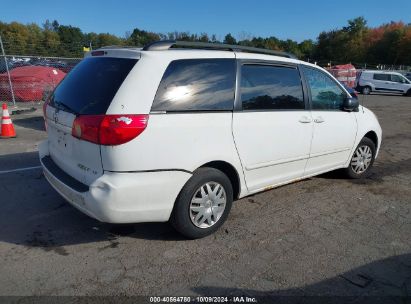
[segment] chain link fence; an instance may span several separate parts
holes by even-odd
[[[7,102],[15,107],[24,106],[31,106],[42,103],[65,76],[82,58],[70,58],[50,57],[28,56],[6,55],[0,55],[0,102]]]
[[[385,64],[369,62],[352,62],[329,60],[319,60],[317,61],[312,59],[308,61],[314,63],[322,67],[330,67],[338,65],[352,64],[358,70],[377,70],[396,71],[405,73],[406,72],[410,72],[411,70],[411,66],[409,65],[397,64]]]

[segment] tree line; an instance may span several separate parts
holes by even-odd
[[[229,32],[223,39],[218,39],[216,35],[210,35],[206,33],[194,34],[187,32],[156,33],[136,28],[123,37],[119,37],[108,33],[84,33],[79,27],[59,24],[57,20],[51,21],[47,20],[40,26],[34,23],[24,24],[17,22],[6,23],[0,21],[0,34],[2,38],[6,54],[15,55],[28,55],[70,57],[83,57],[83,47],[91,46],[94,50],[99,47],[109,45],[132,46],[142,46],[154,41],[167,39],[176,40],[235,44],[284,51],[292,53],[301,59],[323,64],[321,65],[353,62],[357,64],[372,63],[400,65],[411,65],[411,24],[406,24],[402,22],[393,22],[376,27],[369,27],[363,16],[348,21],[346,26],[338,29],[320,32],[316,41],[309,39],[299,42],[289,39],[284,40],[273,37],[256,37],[242,32],[237,39]]]

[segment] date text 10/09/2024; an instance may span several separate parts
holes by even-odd
[[[226,296],[218,297],[207,296],[185,297],[181,297],[174,296],[170,297],[149,297],[150,303],[257,303],[257,299],[253,297],[244,296],[240,296],[224,297]]]

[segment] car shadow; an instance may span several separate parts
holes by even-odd
[[[19,118],[11,118],[14,120],[12,120],[15,125],[26,128],[41,131],[45,131],[44,119],[40,116],[33,116],[35,117]]]
[[[381,182],[383,179],[385,177],[397,174],[406,173],[411,173],[411,158],[402,160],[386,162],[376,162],[370,170],[370,173],[368,177],[363,179],[348,179],[345,175],[342,169],[337,170],[328,172],[317,176],[314,178],[333,179],[344,179],[352,181],[354,183],[378,182]]]
[[[257,297],[257,303],[367,303],[371,303],[375,304],[382,303],[411,303],[411,253],[391,257],[366,264],[334,277],[310,285],[294,288],[277,290],[268,288],[271,285],[279,285],[275,282],[265,278],[265,291],[239,288],[226,288],[218,286],[201,286],[190,289],[200,296],[213,296],[244,297],[244,302],[251,302],[246,300],[245,297]],[[242,301],[237,298],[237,303]]]
[[[27,152],[0,156],[0,172],[17,169],[23,167],[29,167],[29,170],[0,174],[0,189],[3,194],[0,205],[0,241],[22,245],[29,247],[38,247],[48,251],[53,250],[58,253],[65,254],[61,248],[67,245],[96,242],[110,242],[110,246],[116,246],[118,239],[126,236],[138,239],[172,241],[182,241],[186,240],[167,223],[150,223],[117,225],[102,223],[85,215],[66,202],[47,182],[40,168],[35,168],[40,165],[37,152]],[[354,180],[353,183],[364,183],[372,181],[378,181],[386,175],[411,171],[411,159],[391,163],[380,163],[372,170],[370,178],[363,180]],[[343,178],[339,171],[322,174],[316,178],[338,179]]]
[[[66,255],[61,248],[67,245],[105,241],[110,241],[112,245],[118,239],[125,236],[139,239],[173,241],[185,240],[167,223],[154,223],[118,225],[102,223],[83,214],[68,203],[52,188],[45,178],[41,170],[37,152],[22,153],[0,156],[0,190],[3,194],[0,200],[0,242],[4,242],[33,247],[37,247],[48,251],[52,250],[60,254]],[[23,168],[27,169],[20,171],[11,171]]]
[[[0,171],[5,171],[19,169],[29,167],[39,166],[40,165],[38,153],[37,151],[32,151],[34,152],[17,153],[4,155],[0,155]]]

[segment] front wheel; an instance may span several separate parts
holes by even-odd
[[[184,236],[191,239],[201,238],[213,233],[224,223],[227,218],[230,211],[233,199],[233,191],[231,183],[228,177],[222,171],[212,168],[199,168],[188,181],[184,186],[177,198],[170,220],[173,227]]]
[[[356,179],[363,178],[368,176],[370,168],[372,167],[375,157],[376,148],[374,142],[368,138],[364,137],[360,142],[357,147],[351,159],[349,166],[345,170],[346,174],[351,178]]]

